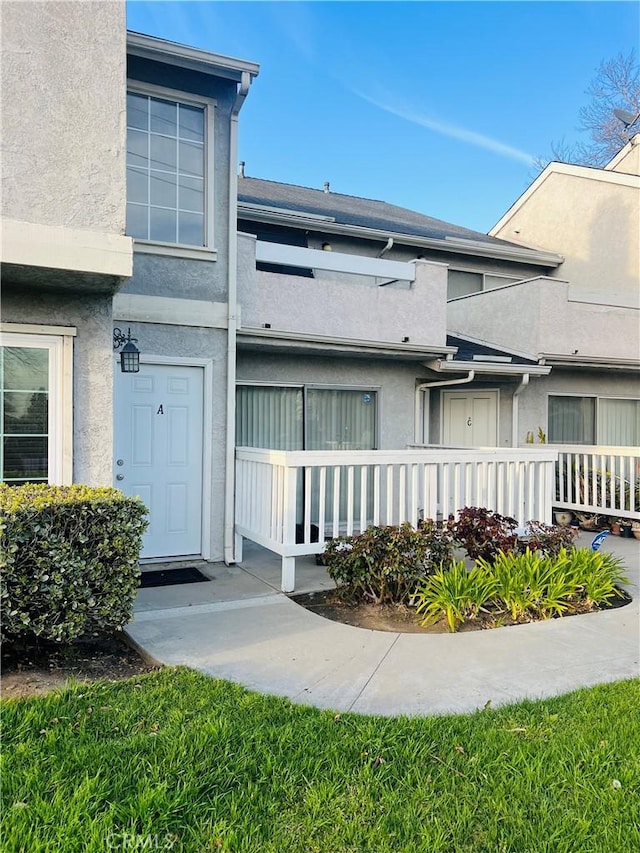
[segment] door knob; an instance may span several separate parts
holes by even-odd
[[[116,476],[116,480],[119,481],[121,481],[125,479],[124,474],[118,473]]]
[[[118,466],[122,466],[124,464],[124,460],[122,459],[118,459],[116,462],[116,463]]]

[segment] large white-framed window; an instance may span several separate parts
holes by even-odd
[[[245,382],[237,384],[236,397],[236,446],[249,446],[285,450],[371,450],[377,448],[379,399],[379,388],[312,385],[274,385]]]
[[[72,341],[75,329],[64,329],[65,334],[44,334],[6,331],[6,324],[0,334],[0,480],[15,486],[26,482],[41,482],[53,484],[69,484],[72,480]]]
[[[214,251],[213,206],[213,129],[215,100],[189,96],[174,90],[129,82],[127,97],[127,217],[126,234],[134,238],[136,250],[187,255]]]
[[[640,446],[640,399],[634,398],[575,395],[548,395],[548,439],[550,443],[614,446]]]

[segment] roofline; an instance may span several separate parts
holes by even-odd
[[[257,63],[218,54],[151,36],[127,30],[127,54],[153,60],[195,71],[212,75],[226,77],[240,83],[243,73],[248,73],[252,78],[258,75],[260,67]]]
[[[495,342],[491,342],[449,329],[447,329],[447,336],[461,339],[470,343],[496,350],[502,353],[521,358],[527,359],[533,362],[537,362],[539,357],[533,354],[496,344]]]
[[[633,135],[618,152],[603,168],[608,171],[612,171],[630,152],[634,146],[640,144],[640,132]]]
[[[595,356],[580,356],[568,355],[560,353],[540,353],[540,363],[555,366],[565,366],[595,368],[610,369],[619,369],[636,370],[640,369],[640,359],[611,358]]]
[[[268,342],[273,345],[280,343],[291,345],[300,345],[310,349],[317,349],[338,348],[342,350],[356,351],[369,354],[373,357],[380,355],[403,355],[418,360],[433,356],[447,356],[456,352],[458,348],[446,346],[433,346],[391,342],[299,333],[252,327],[240,327],[237,332],[238,342],[250,343],[253,338],[262,345]]]
[[[495,363],[479,361],[463,361],[436,359],[424,365],[439,373],[465,372],[474,371],[476,375],[481,374],[504,375],[518,375],[529,374],[535,376],[545,376],[551,372],[551,365],[502,363]]]
[[[640,176],[598,168],[558,162],[551,162],[545,168],[506,212],[501,218],[488,232],[489,236],[495,237],[499,232],[551,175],[556,174],[561,174],[588,179],[640,189]]]
[[[453,238],[447,239],[423,237],[398,232],[339,223],[334,221],[318,220],[317,215],[306,216],[304,211],[296,212],[238,200],[238,217],[252,221],[267,222],[274,224],[284,223],[300,227],[305,225],[312,230],[387,241],[391,236],[396,241],[407,245],[434,249],[448,253],[472,255],[532,264],[547,267],[558,267],[564,260],[563,256],[556,253],[514,246],[500,246],[464,238]]]

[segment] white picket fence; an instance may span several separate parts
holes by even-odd
[[[555,507],[563,509],[593,514],[598,514],[640,521],[640,449],[633,447],[615,446],[554,445],[553,449],[558,453]]]
[[[372,524],[399,524],[406,521],[415,526],[421,518],[443,518],[467,506],[481,506],[515,518],[522,524],[533,519],[551,524],[557,448],[545,447],[502,449],[495,448],[469,449],[428,448],[392,451],[281,451],[241,447],[236,449],[236,559],[240,560],[243,536],[282,556],[282,590],[289,592],[295,587],[295,556],[323,552],[325,537],[358,534]]]

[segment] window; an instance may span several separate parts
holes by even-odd
[[[236,445],[288,450],[362,450],[375,449],[377,438],[377,392],[373,390],[245,385],[239,385],[237,389]]]
[[[634,399],[585,397],[577,396],[549,396],[548,417],[548,436],[550,443],[557,443],[614,446],[635,446],[640,444],[640,400]]]
[[[64,361],[71,362],[71,338],[59,336],[3,333],[0,349],[0,480],[15,485],[27,482],[61,483],[70,480],[70,453],[65,457],[65,448],[70,448],[70,435],[65,433],[65,424],[70,433],[71,419],[65,416],[63,387]]]
[[[523,279],[517,277],[462,270],[449,269],[448,274],[448,280],[447,297],[449,300],[479,292],[499,287],[522,280]]]
[[[140,240],[196,247],[205,247],[211,244],[206,201],[207,197],[208,159],[207,155],[209,110],[204,106],[136,92],[128,92],[127,100],[127,235]]]

